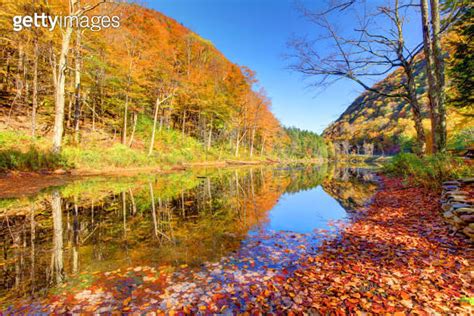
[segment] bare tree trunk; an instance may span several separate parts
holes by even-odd
[[[403,54],[404,46],[405,48],[402,26],[402,21],[399,16],[399,2],[400,1],[396,0],[394,9],[395,17],[394,21],[396,25],[398,34],[397,51],[397,58],[401,61],[407,80],[406,88],[407,92],[407,97],[406,97],[410,104],[412,110],[413,118],[415,125],[415,129],[417,133],[417,150],[419,154],[423,154],[426,140],[424,130],[422,123],[421,111],[419,105],[417,97],[416,86],[413,70],[413,60],[409,61],[406,60]]]
[[[68,104],[67,113],[65,113],[66,119],[65,117],[66,123],[66,129],[69,129],[71,126],[73,118],[73,109],[72,111],[73,105],[73,101],[74,103],[73,97],[70,96],[69,99]],[[74,80],[73,82],[71,79],[70,84],[71,91],[74,91]]]
[[[98,75],[99,93],[99,101],[100,109],[103,109],[104,101],[104,86],[103,81],[104,71],[102,68],[99,75]],[[96,123],[96,114],[97,116],[96,109],[96,102],[94,102],[93,107],[92,127],[92,130],[95,131]]]
[[[157,121],[157,118],[160,106],[162,104],[169,99],[173,97],[175,89],[168,94],[160,99],[160,97],[157,97],[155,105],[154,115],[153,126],[152,135],[149,149],[148,156],[151,156],[153,150],[155,138]]]
[[[241,131],[237,130],[236,141],[235,154],[234,152],[235,157],[238,157],[239,153],[240,137],[240,132]]]
[[[133,122],[132,131],[129,142],[128,146],[131,148],[134,140],[134,136],[136,129],[138,117],[138,114],[135,112],[133,112]]]
[[[6,73],[4,78],[3,83],[5,83],[5,91],[9,92],[8,91],[10,90],[10,83],[11,63],[10,65],[11,58],[11,54],[10,52],[6,52]]]
[[[67,66],[67,53],[68,55],[70,41],[73,30],[71,27],[67,27],[65,32],[63,35],[61,52],[60,52],[58,68],[56,88],[55,95],[55,117],[53,135],[53,145],[52,150],[56,153],[60,153],[61,149],[63,132],[64,130],[64,114],[65,92],[65,73]]]
[[[75,56],[75,68],[74,91],[74,141],[77,145],[79,142],[79,136],[81,107],[81,30],[79,27],[76,31]],[[79,1],[77,1],[77,4],[80,5]]]
[[[254,144],[256,131],[257,127],[258,117],[259,119],[260,107],[261,107],[263,102],[261,102],[257,105],[256,110],[252,131],[251,138],[250,153],[250,157],[254,156],[253,155]]]
[[[210,123],[210,127],[208,136],[207,145],[207,150],[209,151],[211,147],[212,137],[212,131],[213,125],[212,127],[213,121],[213,119],[211,119]]]
[[[413,73],[410,66],[406,69],[407,81],[408,96],[411,107],[413,118],[415,125],[415,129],[417,133],[417,150],[419,154],[423,154],[425,150],[425,139],[426,141],[424,130],[422,123],[422,119],[421,112],[417,98],[416,91],[416,86]]]
[[[8,116],[7,125],[9,125],[12,114],[17,102],[22,100],[24,96],[25,85],[24,81],[25,55],[23,44],[21,41],[18,46],[18,65],[17,74],[15,82],[16,86],[16,94],[10,106]]]
[[[67,66],[67,58],[69,50],[70,42],[73,31],[73,28],[68,24],[62,38],[61,50],[59,56],[59,61],[56,69],[54,69],[53,78],[55,78],[55,117],[53,133],[53,142],[52,151],[55,153],[60,153],[62,144],[62,140],[64,128],[64,116],[65,94],[65,78]],[[104,0],[100,0],[94,5],[86,5],[81,7],[79,0],[70,0],[69,15],[79,17],[100,5],[110,1]]]
[[[430,0],[431,8],[432,35],[432,39],[434,58],[434,71],[436,78],[438,98],[438,121],[437,138],[438,142],[437,147],[439,151],[445,151],[447,139],[446,120],[445,91],[444,90],[445,85],[444,70],[444,58],[441,45],[441,40],[440,15],[439,0]]]
[[[133,66],[133,61],[131,60],[129,64],[126,92],[124,110],[123,121],[123,125],[121,142],[125,145],[127,142],[127,127],[128,113],[129,95],[131,83],[131,74]]]
[[[153,122],[153,126],[151,139],[149,149],[148,156],[151,156],[153,150],[155,138],[156,129],[157,119],[160,103],[159,97],[158,99],[157,97],[155,104],[154,117]]]
[[[36,135],[36,115],[38,103],[38,64],[39,46],[38,39],[39,38],[35,37],[34,45],[33,68],[32,99],[31,129],[31,132],[33,139]]]
[[[20,43],[18,49],[18,63],[17,78],[16,82],[17,88],[17,95],[14,100],[21,99],[24,94],[23,91],[24,93],[25,84],[23,80],[24,78],[23,73],[24,75],[25,59],[25,52],[24,47],[22,43]]]
[[[438,124],[438,104],[439,98],[437,88],[436,80],[433,67],[434,67],[434,59],[431,39],[430,34],[429,20],[428,11],[428,0],[421,0],[420,7],[421,5],[422,26],[424,49],[425,58],[426,66],[426,71],[428,86],[428,93],[430,113],[431,125],[432,153],[437,153],[437,146],[439,142],[437,134]]]
[[[125,99],[124,111],[123,116],[123,123],[121,139],[121,143],[125,145],[127,141],[127,126],[128,110],[129,96],[127,91]]]
[[[256,130],[256,126],[254,126],[252,130],[251,140],[250,151],[250,157],[252,157],[253,156],[254,142]]]

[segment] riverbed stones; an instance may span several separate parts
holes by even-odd
[[[470,178],[466,178],[460,179],[461,182],[465,184],[474,184],[474,177],[468,177]]]
[[[468,195],[468,193],[469,192],[460,190],[456,190],[454,191],[448,191],[446,194],[446,196],[461,195]]]
[[[465,215],[474,214],[474,208],[459,208],[455,210],[452,211],[458,216]]]
[[[457,185],[443,185],[443,189],[446,190],[451,190],[453,191],[458,189],[460,187]]]
[[[456,186],[460,184],[460,182],[458,181],[447,181],[443,182],[443,185],[456,185]]]
[[[454,181],[447,181],[442,184],[443,190],[441,197],[441,208],[443,211],[443,216],[447,222],[454,226],[455,230],[463,232],[467,236],[474,241],[474,178],[464,178]]]
[[[470,223],[468,224],[474,223],[474,215],[472,214],[467,214],[463,215],[460,215],[459,218],[463,220],[465,222]]]
[[[464,204],[468,202],[468,198],[467,196],[455,195],[451,195],[453,196],[449,196],[447,200],[459,203],[463,203]]]
[[[451,205],[451,209],[455,210],[461,208],[470,208],[471,206],[470,204],[466,203],[461,203],[454,201],[453,202]]]

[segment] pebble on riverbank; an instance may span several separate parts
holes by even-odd
[[[456,232],[462,232],[472,240],[470,241],[474,241],[474,178],[464,178],[454,181],[447,181],[443,183],[443,190],[441,199],[443,215],[447,222],[448,222],[454,226]]]

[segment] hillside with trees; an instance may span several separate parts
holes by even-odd
[[[133,4],[100,2],[95,6],[93,1],[73,1],[70,8],[65,1],[10,1],[3,7],[0,27],[3,39],[0,48],[1,67],[0,76],[0,137],[2,163],[0,169],[30,169],[47,168],[58,163],[89,167],[144,165],[190,161],[219,160],[227,158],[255,159],[280,154],[285,151],[282,147],[288,137],[271,110],[271,101],[257,81],[255,72],[228,60],[209,42],[174,20],[158,12]],[[90,16],[95,15],[120,16],[120,28],[107,28],[97,31],[76,27],[51,31],[35,27],[12,33],[11,19],[15,16],[33,15],[35,11],[52,15]],[[37,161],[36,156],[44,156],[43,161]]]
[[[331,153],[327,151],[330,147],[321,136],[315,133],[310,131],[304,130],[294,127],[285,127],[284,130],[289,139],[286,143],[283,143],[282,150],[283,155],[299,159],[310,157],[330,157]]]
[[[399,152],[415,152],[416,132],[413,122],[413,116],[409,103],[402,97],[388,98],[384,94],[394,94],[407,79],[400,67],[383,80],[374,85],[373,89],[383,91],[382,95],[375,91],[367,90],[354,100],[339,118],[324,130],[323,134],[325,138],[337,143],[348,141],[355,150],[368,142],[375,144],[375,152],[379,154],[393,154]],[[471,123],[474,115],[472,108],[472,73],[474,71],[472,63],[473,45],[472,33],[473,11],[471,7],[464,15],[451,29],[443,39],[443,46],[448,55],[447,59],[447,117],[448,149],[460,152],[464,152],[472,148],[474,140],[474,128]],[[427,132],[430,128],[430,117],[425,55],[421,51],[416,57],[414,63],[414,72],[418,96],[417,97],[421,109],[422,125]],[[431,148],[432,139],[427,137],[427,148]]]
[[[374,152],[378,154],[394,154],[400,152],[414,152],[416,132],[413,122],[413,115],[410,110],[410,104],[401,98],[390,99],[371,91],[365,91],[353,101],[337,120],[330,124],[323,132],[323,137],[342,147],[343,142],[349,141],[349,151],[356,152],[363,152],[363,146],[367,143],[374,144]],[[472,146],[474,135],[473,126],[468,124],[472,121],[474,114],[472,109],[466,106],[457,106],[451,101],[448,105],[447,115],[448,149],[463,152],[469,148],[469,138]],[[424,130],[429,131],[430,125],[427,90],[425,83],[426,75],[424,68],[424,60],[420,54],[417,61],[415,69],[419,94],[418,99],[421,106]],[[374,86],[388,93],[393,92],[394,88],[398,86],[400,81],[404,80],[402,70],[398,69]],[[431,143],[431,139],[427,137],[428,149]]]
[[[293,52],[289,55],[291,69],[309,78],[314,86],[322,89],[340,80],[351,81],[365,90],[334,123],[327,127],[323,134],[326,139],[333,142],[336,152],[345,155],[354,153],[361,154],[365,145],[371,144],[376,154],[391,154],[406,151],[422,155],[453,150],[460,152],[472,149],[473,138],[472,83],[472,7],[468,1],[432,1],[422,0],[418,3],[396,0],[392,3],[380,4],[362,1],[336,1],[326,9],[300,8],[301,14],[320,31],[313,38],[302,36],[294,38],[290,43]],[[407,43],[409,28],[415,25],[422,30],[414,43]],[[342,19],[351,22],[342,29],[337,23]],[[371,84],[382,77],[387,77],[374,85]],[[328,47],[325,52],[319,47]],[[357,20],[352,17],[361,15]]]

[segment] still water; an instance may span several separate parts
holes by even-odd
[[[49,188],[34,196],[0,200],[0,310],[20,312],[107,312],[118,309],[126,311],[183,308],[186,304],[206,302],[210,293],[221,295],[223,299],[234,297],[229,304],[234,309],[242,309],[245,303],[236,298],[258,283],[282,272],[289,273],[296,268],[298,260],[306,253],[314,253],[323,238],[336,238],[338,227],[350,221],[352,216],[369,201],[376,189],[372,173],[365,169],[310,165],[280,168],[273,167],[199,170],[172,174],[109,178],[102,177],[77,180],[60,187]]]

